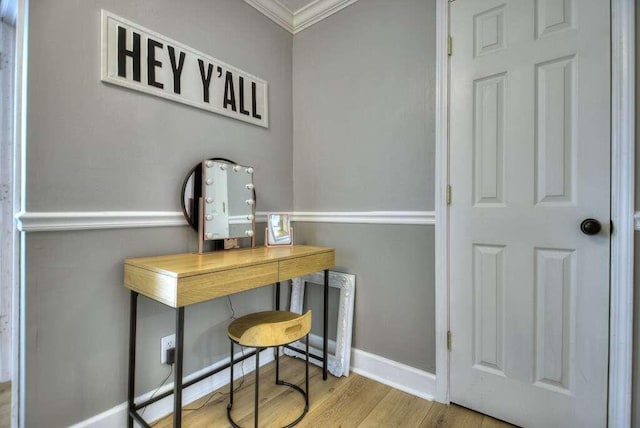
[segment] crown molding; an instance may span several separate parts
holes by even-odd
[[[293,13],[286,7],[276,0],[246,0],[244,1],[259,11],[289,32],[293,34],[294,30],[293,24],[294,20]]]
[[[297,33],[341,10],[354,3],[359,0],[316,0],[306,6],[293,13],[293,34]]]
[[[252,6],[281,26],[285,29],[293,34],[297,33],[356,2],[357,0],[315,0],[298,10],[292,11],[277,0],[245,0],[245,2]]]

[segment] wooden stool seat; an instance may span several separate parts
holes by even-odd
[[[292,427],[302,420],[309,410],[309,346],[308,335],[311,329],[311,310],[302,315],[286,311],[264,311],[243,316],[235,320],[229,325],[227,333],[231,343],[230,352],[230,386],[229,403],[227,407],[227,417],[233,428],[240,428],[231,415],[234,398],[234,343],[244,346],[256,348],[256,371],[254,406],[254,426],[258,428],[259,386],[259,356],[262,349],[272,347],[277,348],[275,353],[276,365],[276,377],[275,381],[277,385],[287,386],[299,392],[305,398],[305,406],[303,412],[292,422],[287,427]],[[305,390],[296,385],[280,380],[279,373],[279,347],[299,340],[306,337],[305,346]]]
[[[303,315],[286,311],[266,311],[246,315],[235,320],[228,326],[228,337],[241,346],[256,347],[271,347],[285,345],[299,340],[308,334],[311,328],[311,310]]]

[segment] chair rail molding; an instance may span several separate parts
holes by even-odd
[[[17,229],[22,232],[40,232],[86,230],[184,226],[188,225],[181,211],[97,211],[75,212],[22,212],[16,214]],[[294,212],[289,212],[293,221],[298,222],[397,225],[435,225],[435,213],[431,211],[376,211],[354,212]],[[256,212],[256,222],[266,222],[268,212]],[[234,224],[244,223],[243,217],[234,218],[230,220]]]
[[[412,225],[435,225],[435,213],[432,211],[375,211],[353,212],[307,212],[295,211],[291,213],[292,221],[299,222],[328,223],[346,223],[369,224],[394,224],[399,225],[403,224]]]
[[[18,229],[23,232],[38,232],[84,230],[132,228],[178,226],[183,226],[187,225],[182,212],[158,211],[102,211],[100,212],[20,212],[16,217]]]

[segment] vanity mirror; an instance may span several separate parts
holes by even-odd
[[[282,213],[269,213],[267,219],[267,226],[265,234],[265,246],[287,245],[289,246],[293,245],[293,228],[291,227],[289,215]]]
[[[182,188],[181,201],[183,212],[188,223],[198,232],[199,242],[199,253],[203,252],[204,241],[240,238],[251,238],[251,246],[255,246],[255,217],[256,199],[253,181],[253,168],[249,166],[243,166],[225,158],[213,158],[204,160],[192,168],[185,178]]]

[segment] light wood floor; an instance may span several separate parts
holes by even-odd
[[[484,428],[511,427],[511,425],[455,405],[449,406],[421,399],[353,373],[348,378],[336,378],[330,375],[327,381],[322,381],[321,370],[314,366],[310,366],[310,411],[297,427],[359,427],[363,428],[376,427],[439,427]],[[260,427],[285,426],[298,416],[304,405],[304,400],[300,394],[287,387],[274,385],[275,364],[271,363],[260,370]],[[211,396],[207,396],[183,408],[183,427],[215,428],[229,426],[226,416],[227,394],[229,388],[223,388]],[[249,373],[234,396],[233,416],[241,426],[253,427],[253,415],[254,373]],[[304,361],[285,357],[281,363],[281,379],[300,385],[304,384]],[[172,414],[153,425],[157,428],[172,427]]]
[[[6,428],[10,427],[11,415],[11,385],[10,381],[5,383],[0,383],[0,428]]]

